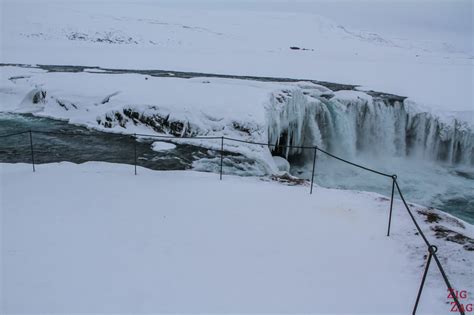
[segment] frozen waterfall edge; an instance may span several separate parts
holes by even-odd
[[[342,156],[350,158],[362,153],[377,156],[415,157],[426,160],[443,162],[455,165],[474,165],[474,137],[472,125],[455,117],[437,115],[420,109],[415,103],[409,100],[397,100],[381,97],[373,97],[361,91],[341,91],[333,92],[325,87],[312,84],[299,84],[295,89],[278,91],[272,94],[267,108],[268,140],[270,144],[301,146],[311,146],[316,145]],[[290,158],[304,155],[303,151],[296,149],[275,149],[272,154]]]

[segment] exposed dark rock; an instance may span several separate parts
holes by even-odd
[[[72,107],[75,109],[77,109],[77,106],[73,103],[71,103],[57,99],[56,100],[57,104],[67,111]]]
[[[291,186],[296,185],[304,185],[306,184],[306,180],[295,177],[287,173],[286,173],[282,175],[272,175],[271,178],[272,180],[280,182]]]
[[[436,225],[430,228],[435,232],[435,236],[438,238],[443,238],[448,241],[460,244],[460,245],[464,245],[463,248],[470,251],[474,249],[474,240],[466,236],[455,231],[449,229],[440,225]]]
[[[443,221],[449,224],[451,224],[461,228],[465,228],[464,224],[457,219],[443,214],[440,212],[436,212],[437,210],[432,207],[427,207],[429,208],[422,209],[418,208],[416,210],[418,214],[425,216],[425,222],[430,223],[438,223],[441,221]]]
[[[451,235],[446,237],[446,240],[460,244],[465,244],[466,240],[466,237],[460,234],[454,234],[456,235]]]
[[[233,122],[232,124],[234,128],[235,129],[243,132],[251,136],[253,129],[247,126],[245,126],[237,122]]]
[[[402,102],[408,97],[404,96],[401,96],[388,93],[379,92],[371,90],[369,91],[363,91],[367,94],[370,95],[375,98],[378,98],[384,100],[388,100],[390,105],[394,106],[395,104],[395,102]]]
[[[30,76],[11,76],[13,77],[9,77],[8,80],[13,81],[15,81],[21,79],[30,78]]]
[[[464,229],[465,227],[466,226],[457,219],[452,217],[449,217],[447,216],[443,219],[447,222],[451,224],[456,225],[456,226]]]
[[[314,49],[305,48],[301,48],[297,46],[291,46],[290,48],[291,50],[295,50],[310,51],[314,51]]]
[[[59,105],[67,111],[69,110],[65,103],[61,102],[63,101],[57,100],[56,101],[58,104]]]
[[[105,104],[109,102],[112,97],[117,95],[118,94],[119,94],[118,90],[117,92],[115,92],[111,94],[106,96],[101,102],[101,104]]]
[[[432,223],[438,223],[440,220],[441,222],[441,217],[437,214],[433,212],[430,212],[429,209],[424,209],[426,210],[417,210],[418,213],[424,216],[425,216],[425,222]]]
[[[143,124],[150,127],[154,130],[161,133],[167,133],[178,137],[185,136],[191,136],[197,134],[192,131],[189,122],[174,121],[170,119],[170,115],[169,114],[165,116],[157,113],[150,115],[145,115],[137,112],[130,108],[123,109],[123,114],[130,120],[132,120],[134,124]],[[124,124],[127,122],[125,120]]]
[[[324,98],[328,100],[329,100],[334,97],[334,94],[330,93],[324,93],[319,96],[323,98]]]
[[[467,243],[469,244],[465,244],[463,247],[464,249],[470,251],[474,251],[474,243]]]
[[[140,114],[139,113],[132,110],[128,108],[129,109],[124,109],[123,111],[124,115],[130,118],[135,121],[139,121],[138,120],[140,116]]]
[[[46,98],[47,92],[42,90],[38,90],[33,96],[32,101],[34,104],[37,104],[41,102],[44,102],[45,98]]]
[[[113,44],[138,44],[138,41],[131,37],[126,35],[121,32],[113,31],[108,31],[104,32],[96,32],[93,34],[89,34],[81,32],[71,32],[65,35],[68,40],[75,41],[84,41],[104,43]]]
[[[115,113],[115,117],[119,124],[122,128],[125,128],[125,125],[126,121],[122,115],[121,113],[117,112]]]

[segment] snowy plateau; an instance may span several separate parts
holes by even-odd
[[[318,147],[340,157],[397,174],[414,216],[431,243],[437,246],[439,258],[455,290],[466,292],[465,305],[474,303],[474,140],[473,55],[442,42],[406,40],[353,29],[314,12],[272,11],[270,0],[261,0],[269,8],[256,10],[240,8],[237,0],[227,9],[216,2],[130,1],[26,1],[0,0],[1,23],[0,78],[0,121],[6,117],[49,118],[105,134],[171,136],[163,141],[154,139],[149,148],[159,154],[175,154],[184,144],[226,154],[223,180],[219,180],[219,157],[191,161],[189,169],[181,171],[158,171],[140,167],[135,177],[131,165],[93,161],[81,164],[66,162],[39,164],[32,174],[30,164],[0,162],[1,260],[0,313],[338,313],[411,314],[426,263],[427,249],[398,195],[394,199],[391,236],[386,236],[390,202],[390,184],[344,166],[333,167],[328,156],[319,156],[313,194],[309,195],[313,150],[256,145],[239,141],[289,146]],[[446,315],[452,307],[446,286],[436,265],[432,261],[417,313]],[[335,178],[350,174],[358,181],[330,184]],[[448,210],[466,207],[465,213]],[[238,140],[223,142],[221,136]],[[189,137],[216,137],[211,140]]]

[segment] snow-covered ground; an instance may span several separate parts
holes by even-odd
[[[1,164],[2,271],[3,311],[32,313],[147,312],[241,312],[410,313],[422,275],[426,249],[401,203],[395,201],[391,237],[385,237],[390,202],[378,194],[317,188],[311,196],[308,186],[290,186],[262,179],[227,176],[221,182],[216,174],[189,172],[158,172],[140,168],[136,177],[131,166],[101,163],[72,164],[71,163],[39,165],[35,174],[27,164]],[[473,251],[466,251],[461,244],[435,238],[433,228],[440,225],[473,238],[472,227],[447,215],[412,205],[415,215],[430,240],[439,247],[439,257],[456,289],[467,290],[470,298],[474,292],[472,275]],[[436,267],[433,263],[421,300],[420,313],[449,313],[450,307],[445,286]],[[419,211],[428,211],[432,216],[421,215]]]
[[[359,31],[344,25],[344,11],[337,22],[324,17],[324,6],[303,10],[305,1],[277,1],[278,7],[268,0],[266,9],[252,9],[252,5],[234,1],[226,8],[217,2],[204,4],[198,0],[184,3],[168,1],[48,1],[2,0],[0,7],[2,11],[2,36],[0,61],[6,63],[87,65],[119,68],[158,69],[253,75],[279,76],[354,84],[371,89],[407,96],[419,103],[450,110],[472,110],[473,98],[473,52],[463,52],[442,42],[391,38],[377,33],[377,29]],[[368,9],[366,17],[359,11],[360,19],[374,19]],[[282,4],[287,6],[289,10],[281,9]],[[341,12],[345,5],[341,1]]]
[[[391,168],[394,160],[404,164],[413,158],[422,165],[427,160],[462,166],[463,179],[455,181],[435,168],[416,170],[401,187],[428,205],[437,194],[470,204],[474,138],[473,55],[441,42],[392,38],[373,30],[359,31],[344,24],[344,13],[333,15],[337,22],[324,17],[324,10],[303,9],[305,1],[256,1],[269,6],[257,9],[248,1],[221,2],[175,1],[61,1],[1,0],[0,63],[29,64],[33,66],[0,66],[0,112],[32,113],[110,132],[185,135],[227,136],[244,140],[320,147],[353,160],[361,152]],[[317,188],[310,197],[307,186],[289,186],[266,179],[225,176],[221,183],[215,174],[188,172],[157,172],[139,168],[139,176],[133,176],[133,167],[101,163],[40,165],[34,175],[27,164],[0,164],[1,262],[0,310],[8,312],[330,312],[410,313],[421,278],[426,249],[400,202],[395,203],[391,238],[385,237],[389,200],[374,193]],[[474,226],[441,212],[413,204],[413,211],[429,239],[439,247],[439,256],[456,290],[467,290],[472,304]],[[34,64],[94,66],[119,69],[144,69],[297,78],[357,85],[361,91],[335,90],[308,82],[266,82],[211,77],[163,78],[139,74],[114,74],[97,68],[79,72],[47,72]],[[244,155],[258,165],[242,172],[255,175],[272,174],[290,168],[286,159],[273,157],[267,147],[227,141],[223,150]],[[426,313],[449,313],[450,307],[443,281],[433,263],[419,310]],[[312,156],[289,151],[276,153],[307,165]],[[180,140],[218,150],[221,141]],[[408,97],[408,100],[378,98],[369,89]],[[212,170],[215,165],[205,159],[193,164],[195,170]],[[173,150],[174,143],[154,142],[154,150]],[[335,176],[322,171],[317,177],[329,183]],[[325,167],[322,158],[318,156],[318,168]],[[374,18],[368,13],[360,19]]]

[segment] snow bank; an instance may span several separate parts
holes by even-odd
[[[290,169],[290,165],[288,161],[285,159],[279,156],[274,156],[273,159],[278,171],[285,173],[289,173]]]
[[[217,174],[189,172],[157,172],[139,168],[135,177],[131,166],[100,163],[71,164],[70,163],[38,165],[36,174],[25,164],[1,164],[3,235],[2,257],[3,267],[3,308],[5,312],[83,313],[128,312],[132,313],[151,312],[243,312],[380,313],[410,313],[423,271],[423,258],[427,250],[399,201],[395,202],[391,237],[385,237],[389,202],[380,195],[318,188],[310,196],[305,186],[286,186],[275,182],[229,176],[220,181]],[[467,290],[470,297],[473,293],[471,274],[474,252],[465,251],[462,245],[435,238],[425,215],[414,212],[429,239],[439,247],[439,256],[455,288]],[[420,313],[448,313],[449,309],[445,287],[438,270],[432,265],[421,300]],[[444,226],[473,236],[472,226],[445,215]]]

